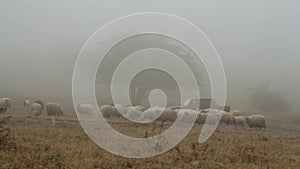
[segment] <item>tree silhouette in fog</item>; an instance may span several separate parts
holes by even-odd
[[[201,85],[202,76],[206,71],[203,65],[196,55],[184,44],[174,39],[160,35],[152,34],[143,34],[134,36],[120,42],[110,50],[102,61],[100,65],[97,73],[96,86],[98,89],[97,95],[97,99],[106,103],[101,103],[99,104],[112,103],[111,92],[110,94],[111,88],[112,77],[116,69],[121,62],[125,58],[131,54],[137,51],[150,48],[154,48],[163,49],[171,52],[179,57],[189,66],[195,77],[199,86]],[[158,88],[169,94],[175,102],[171,103],[169,101],[168,105],[176,104],[180,104],[178,102],[179,98],[177,98],[178,94],[170,94],[173,93],[177,93],[178,89],[178,85],[174,83],[174,79],[170,78],[167,74],[152,69],[143,73],[148,78],[152,78],[152,81],[147,80],[140,76],[130,84],[130,98],[133,104],[146,104],[147,106],[148,101],[147,97],[151,90]],[[105,46],[106,41],[103,41],[102,46]],[[111,38],[118,38],[118,34]]]
[[[282,94],[275,90],[271,90],[270,87],[269,83],[260,83],[260,84],[256,86],[249,89],[250,94],[249,99],[249,105],[258,110],[265,111],[281,112],[285,112],[289,110],[290,108],[290,106],[288,100],[285,98],[284,98]]]

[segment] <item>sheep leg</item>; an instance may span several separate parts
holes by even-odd
[[[160,127],[163,128],[165,120],[164,122],[163,120]]]

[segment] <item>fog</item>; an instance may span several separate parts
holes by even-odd
[[[75,62],[80,50],[86,41],[95,31],[108,22],[124,15],[138,12],[151,11],[171,13],[187,19],[192,22],[204,31],[213,43],[218,51],[224,65],[227,78],[228,89],[227,104],[235,108],[246,109],[251,109],[249,98],[253,93],[248,89],[255,88],[261,84],[268,83],[267,89],[277,97],[283,98],[289,105],[289,112],[298,112],[300,99],[300,93],[298,87],[300,83],[300,56],[300,20],[299,1],[295,0],[286,1],[280,0],[261,1],[257,0],[247,1],[234,0],[222,1],[213,0],[209,1],[190,1],[190,3],[181,3],[181,1],[149,1],[145,2],[135,1],[126,2],[106,1],[81,1],[69,0],[37,1],[31,0],[23,1],[12,0],[8,1],[0,1],[0,16],[1,20],[0,35],[0,97],[11,97],[17,105],[22,98],[29,98],[33,100],[40,99],[47,101],[54,101],[63,103],[65,107],[72,108],[72,75]],[[205,83],[203,85],[210,86]]]

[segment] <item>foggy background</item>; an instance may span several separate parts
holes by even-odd
[[[65,108],[72,108],[71,90],[72,82],[72,75],[75,62],[80,50],[87,39],[99,28],[108,22],[121,16],[137,12],[164,12],[174,14],[187,19],[203,30],[214,44],[219,53],[224,65],[227,77],[228,89],[227,104],[234,108],[251,109],[255,105],[257,110],[270,104],[260,104],[270,98],[272,105],[284,102],[279,108],[288,107],[288,109],[280,111],[298,112],[299,108],[300,94],[298,87],[300,83],[299,69],[300,57],[300,40],[299,36],[300,30],[299,10],[300,2],[296,0],[285,1],[281,0],[270,0],[266,1],[252,0],[245,1],[235,0],[219,1],[215,0],[205,1],[194,1],[184,2],[171,0],[162,2],[155,0],[142,2],[138,1],[130,1],[126,3],[121,1],[96,1],[57,0],[47,1],[30,0],[24,1],[12,0],[8,1],[0,1],[0,18],[1,22],[0,31],[0,97],[11,97],[17,105],[24,98],[29,98],[33,100],[41,99],[46,102],[50,101],[61,102]],[[267,109],[261,111],[273,111]]]

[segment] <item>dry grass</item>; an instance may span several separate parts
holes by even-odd
[[[81,128],[75,117],[71,115],[62,117],[56,126],[52,126],[50,121],[45,117],[35,118],[19,115],[15,115],[7,122],[12,130],[11,134],[5,142],[0,143],[0,168],[107,168],[111,169],[120,168],[165,168],[163,169],[172,168],[209,168],[213,169],[232,168],[248,169],[263,168],[277,169],[290,168],[299,168],[300,164],[300,135],[279,132],[242,130],[219,128],[211,138],[205,143],[200,145],[197,142],[201,127],[196,125],[186,139],[173,149],[159,156],[145,159],[127,159],[113,155],[103,150],[91,141]],[[160,132],[162,130],[149,125],[138,126],[126,123],[114,123],[113,127],[128,135],[141,137],[145,136],[146,131],[150,136]],[[120,121],[117,119],[109,119],[113,122]]]

